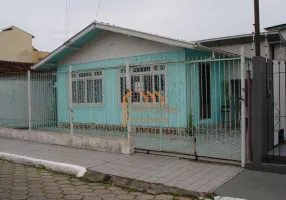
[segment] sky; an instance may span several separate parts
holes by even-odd
[[[0,14],[0,29],[14,25],[30,33],[35,36],[33,43],[34,47],[43,51],[52,51],[59,46],[69,38],[80,31],[95,20],[123,27],[160,35],[189,41],[193,41],[210,38],[249,33],[253,32],[253,0],[101,0],[100,8],[97,17],[96,15],[98,6],[100,0],[70,0],[69,23],[69,29],[67,29],[66,16],[66,0],[0,0],[1,9]],[[260,0],[260,13],[261,29],[286,22],[285,17],[286,0]]]

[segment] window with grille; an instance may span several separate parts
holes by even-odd
[[[167,89],[166,88],[166,69],[165,65],[157,65],[155,66],[147,66],[131,67],[130,72],[131,79],[131,83],[132,97],[131,96],[132,103],[144,103],[145,99],[139,94],[139,91],[142,91],[143,93],[149,97],[148,98],[148,102],[152,103],[153,99],[149,96],[148,95],[147,92],[148,91],[154,95],[154,91],[156,91],[162,95],[165,99]],[[126,80],[126,71],[124,68],[120,69],[120,78],[119,82],[120,88],[120,101],[122,104],[124,95],[127,93]],[[156,96],[156,102],[159,102],[160,100],[158,96]]]
[[[73,104],[102,104],[103,102],[103,72],[101,71],[89,71],[87,72],[73,72],[72,75],[72,100]]]

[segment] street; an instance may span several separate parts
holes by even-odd
[[[175,197],[170,195],[152,195],[124,189],[103,183],[92,183],[69,176],[45,170],[22,165],[0,160],[0,199],[3,200],[36,200],[57,199],[78,200],[76,199],[88,200],[123,199],[121,200],[130,199],[160,199],[164,200],[173,199],[188,199],[186,198]]]

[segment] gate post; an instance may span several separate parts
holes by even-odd
[[[127,106],[127,111],[126,109],[127,115],[126,117],[127,121],[127,133],[128,141],[128,145],[131,149],[131,143],[132,145],[131,138],[131,111],[132,107],[131,109],[132,104],[131,100],[132,96],[131,95],[128,97]],[[127,91],[131,91],[131,79],[130,72],[129,59],[126,59],[126,81]]]
[[[273,90],[272,92],[273,84],[273,70],[272,61],[259,56],[260,57],[253,57],[252,61],[253,65],[253,75],[251,107],[251,111],[252,131],[252,150],[253,148],[252,167],[255,168],[261,168],[262,160],[265,156],[269,148],[268,144],[273,144],[274,137],[273,126],[275,121],[268,116],[268,110],[273,109],[269,106],[273,103]]]

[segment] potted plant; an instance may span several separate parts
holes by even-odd
[[[224,95],[223,99],[224,101],[225,99],[224,104],[221,109],[223,113],[227,113],[225,114],[226,118],[224,119],[225,121],[225,125],[231,126],[229,125],[231,125],[231,102],[230,93],[229,82],[228,80],[224,80],[223,84],[224,88]]]
[[[194,134],[196,129],[194,123],[192,113],[192,109],[189,115],[188,122],[187,133],[189,136],[193,136]]]

